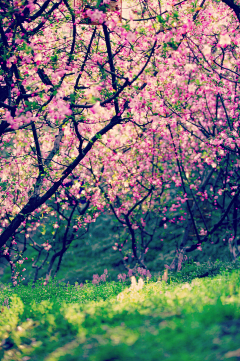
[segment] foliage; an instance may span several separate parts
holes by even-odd
[[[171,360],[237,359],[240,339],[239,328],[239,292],[240,286],[239,279],[239,269],[230,273],[226,272],[212,278],[195,279],[188,283],[162,282],[150,282],[138,291],[133,290],[118,302],[117,295],[123,290],[122,283],[113,283],[96,286],[87,284],[83,287],[61,286],[50,282],[47,286],[42,286],[37,282],[34,288],[21,286],[4,288],[1,297],[1,302],[8,297],[9,301],[9,307],[3,306],[0,317],[2,346],[1,347],[1,360],[58,360],[81,360],[86,359],[98,361],[104,361],[114,358],[118,360],[145,360],[146,352],[150,361],[154,361],[166,357]],[[92,288],[97,295],[94,302]]]
[[[240,268],[240,263],[238,259],[235,263],[231,262],[225,262],[217,260],[218,261],[212,262],[208,261],[200,264],[199,262],[190,262],[187,264],[185,264],[181,271],[181,273],[170,272],[169,275],[172,281],[181,282],[189,282],[193,280],[194,278],[198,278],[213,277],[223,272],[229,272]]]

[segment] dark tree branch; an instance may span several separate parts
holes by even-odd
[[[237,17],[237,18],[240,23],[240,6],[235,4],[234,1],[235,0],[222,0],[222,2],[226,4],[228,7],[232,9]]]
[[[14,107],[13,107],[4,103],[0,101],[0,108],[4,108],[12,111],[16,108]]]
[[[35,144],[37,155],[39,171],[39,174],[43,174],[44,173],[44,169],[42,159],[41,151],[39,142],[37,133],[36,128],[34,123],[32,123],[32,130]]]
[[[104,24],[103,23],[103,28],[105,39],[107,50],[108,55],[108,59],[110,67],[112,80],[112,85],[113,89],[117,92],[117,81],[115,73],[115,67],[113,62],[113,58],[111,46],[110,37],[107,26]],[[117,115],[119,112],[119,107],[118,102],[116,98],[114,98],[115,111]]]
[[[77,78],[74,88],[75,92],[78,88],[78,85],[84,69],[89,55],[90,53],[91,48],[94,37],[95,37],[96,31],[97,28],[95,27],[90,40],[87,51],[85,55],[85,57],[83,62],[81,66],[80,72]]]

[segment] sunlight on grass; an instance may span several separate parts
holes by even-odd
[[[237,360],[239,350],[240,336],[240,269],[229,273],[223,273],[212,279],[206,278],[181,283],[160,281],[156,282],[145,282],[132,278],[130,287],[121,283],[108,283],[99,285],[87,284],[82,287],[66,286],[52,282],[45,288],[39,284],[35,287],[3,288],[0,297],[1,305],[7,297],[9,308],[3,305],[0,320],[1,359],[5,361],[20,360],[68,361],[89,359],[90,361],[125,360],[144,360],[156,361],[161,359],[176,360]]]

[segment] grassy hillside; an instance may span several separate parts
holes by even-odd
[[[2,361],[29,361],[78,361],[82,360],[99,361],[140,361],[157,361],[161,360],[180,361],[225,360],[238,361],[240,356],[240,270],[222,273],[214,278],[197,278],[189,282],[155,282],[145,283],[140,291],[135,287],[114,282],[106,283],[96,286],[86,283],[83,287],[52,283],[45,287],[38,283],[35,288],[20,286],[14,289],[9,287],[2,288],[0,302],[3,306],[0,315],[0,338],[1,344],[0,355]]]
[[[109,279],[116,281],[119,273],[126,272],[119,252],[111,249],[115,242],[119,242],[119,232],[113,217],[105,214],[100,216],[95,223],[91,224],[89,232],[81,239],[72,243],[69,249],[64,255],[60,270],[57,277],[61,281],[72,284],[84,282],[86,280],[92,280],[93,274],[102,274],[104,269],[108,269]],[[175,253],[176,245],[176,235],[180,232],[170,224],[167,230],[158,229],[146,255],[145,261],[150,270],[151,274],[156,275],[163,272],[165,264],[170,264]],[[202,265],[199,269],[200,274],[204,274],[206,268],[216,267],[211,264],[218,259],[225,261],[230,261],[230,256],[227,244],[219,243],[217,245],[207,244],[203,245],[201,252],[197,250],[188,255],[191,263],[186,265],[187,269],[191,270],[191,264],[193,261],[198,262]],[[33,278],[34,272],[31,259],[37,257],[31,248],[23,255],[29,259],[23,264],[26,269],[26,283]],[[0,282],[7,283],[11,281],[10,267],[6,265],[0,264]],[[39,273],[40,277],[45,275],[48,265],[47,263]],[[43,243],[44,239],[38,242]],[[45,257],[44,251],[42,256]]]

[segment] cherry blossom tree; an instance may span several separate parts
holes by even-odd
[[[152,71],[157,75],[157,86],[153,80],[151,86],[144,88],[138,96],[143,101],[141,105],[135,99],[129,104],[137,119],[151,119],[146,139],[151,140],[151,132],[157,133],[167,149],[165,164],[161,163],[167,177],[158,175],[158,191],[162,191],[159,185],[172,188],[171,184],[164,184],[170,178],[174,185],[182,190],[168,207],[168,218],[163,213],[161,219],[172,223],[181,222],[184,212],[179,214],[178,209],[182,203],[186,202],[188,218],[184,227],[184,233],[178,242],[176,256],[169,268],[181,269],[181,264],[187,253],[197,249],[201,251],[203,244],[216,244],[227,242],[234,261],[239,255],[238,205],[239,189],[238,157],[239,137],[238,129],[239,107],[237,102],[239,97],[238,62],[238,31],[239,21],[236,17],[238,6],[230,6],[234,2],[228,2],[229,9],[222,3],[203,3],[185,26],[186,32],[182,33],[175,29],[171,31],[171,42],[164,42],[163,52],[155,53]],[[156,155],[156,148],[152,147],[150,151],[141,151],[143,155],[141,161],[135,156],[135,164],[140,164],[146,170],[146,158],[148,154]],[[124,217],[131,213],[132,204],[126,211],[123,206],[118,206],[119,212],[114,212],[120,223],[124,223]],[[169,20],[166,16],[160,18],[161,27],[169,27]],[[138,194],[140,199],[142,186],[139,181]],[[138,177],[130,186],[137,188]],[[136,240],[133,230],[129,229],[132,239]],[[163,207],[157,205],[157,213],[161,212]],[[202,17],[196,26],[197,14]],[[192,232],[194,237],[194,242],[189,243]],[[135,240],[132,249],[133,255],[136,250]],[[160,155],[164,155],[164,149],[160,147]],[[159,161],[152,165],[159,169]],[[122,244],[113,247],[122,250]],[[139,178],[143,180],[140,166]],[[111,183],[111,191],[117,187]],[[151,179],[150,170],[146,179]],[[118,204],[127,204],[119,200]],[[175,13],[176,20],[180,14]],[[189,12],[188,5],[184,10]],[[124,214],[121,220],[119,213]],[[135,225],[136,229],[142,225]]]
[[[106,18],[102,12],[102,28],[82,27],[82,16],[81,9],[73,8],[73,4],[67,1],[47,1],[1,2],[1,95],[2,121],[0,129],[3,155],[1,159],[2,232],[0,244],[4,247],[3,254],[9,256],[7,242],[15,242],[15,232],[23,232],[26,224],[36,219],[35,226],[39,224],[39,216],[47,210],[46,202],[58,192],[67,177],[73,174],[79,178],[84,178],[87,200],[91,197],[90,185],[91,181],[84,171],[87,162],[92,161],[88,154],[99,140],[117,126],[125,122],[124,113],[128,108],[128,97],[136,93],[138,84],[155,50],[156,41],[145,36],[145,44],[142,49],[139,44],[134,49],[132,44],[137,34],[117,24],[113,19],[103,23]],[[104,204],[95,202],[91,203],[99,212],[104,208]],[[91,216],[86,217],[86,221],[94,219],[94,213],[91,209]],[[128,64],[122,68],[125,57],[129,58]],[[65,191],[60,191],[61,199],[65,197]],[[79,226],[87,223],[79,218]],[[74,189],[78,197],[78,183]],[[94,18],[96,11],[87,15]],[[92,198],[99,197],[96,192]]]
[[[4,256],[13,264],[11,249],[16,244],[16,235],[42,226],[41,216],[50,212],[56,217],[65,201],[76,210],[83,196],[87,203],[74,217],[74,227],[84,228],[103,212],[110,209],[122,225],[127,228],[131,240],[133,257],[136,263],[144,267],[144,256],[147,246],[144,214],[158,214],[155,228],[167,229],[167,222],[173,223],[182,222],[183,236],[179,238],[176,256],[170,268],[180,269],[185,253],[198,249],[206,242],[219,242],[224,228],[233,232],[226,236],[233,258],[238,256],[238,209],[239,183],[238,169],[239,141],[238,125],[239,111],[238,49],[239,6],[232,1],[205,1],[191,3],[187,1],[151,2],[132,1],[130,10],[122,13],[122,22],[119,21],[119,9],[115,8],[111,16],[107,13],[108,7],[100,3],[93,9],[82,8],[70,1],[16,1],[1,1],[0,24],[1,44],[0,51],[1,161],[0,165],[1,225],[0,245]],[[137,244],[136,232],[145,233],[144,241]],[[72,234],[64,240],[69,244],[73,233],[72,224],[64,227]],[[87,16],[92,24],[98,22],[98,26],[83,24]],[[207,215],[199,200],[207,202]],[[61,260],[64,252],[57,251]],[[209,217],[214,219],[209,227]],[[65,185],[72,181],[70,189]],[[194,240],[189,237],[193,230]]]

